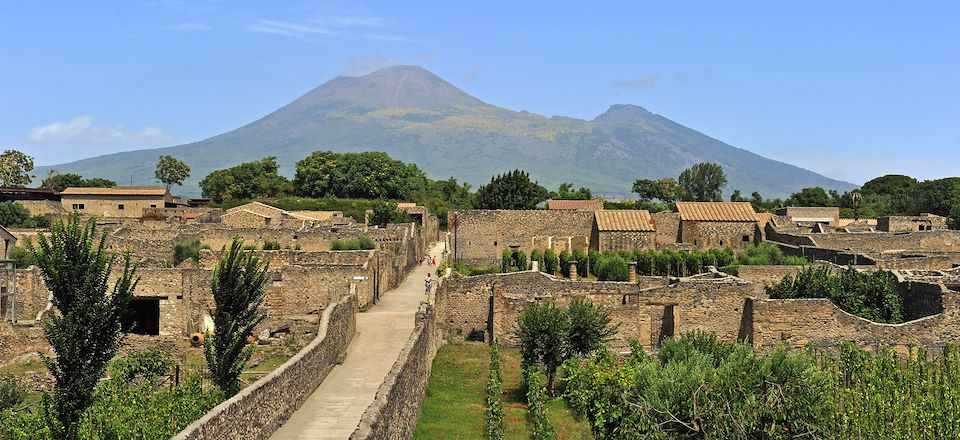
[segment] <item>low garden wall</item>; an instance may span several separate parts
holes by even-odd
[[[317,336],[311,343],[274,371],[220,404],[175,436],[172,440],[189,440],[233,438],[240,439],[266,439],[292,415],[323,381],[332,368],[343,361],[348,347],[356,331],[356,315],[358,308],[357,295],[348,295],[324,311]]]

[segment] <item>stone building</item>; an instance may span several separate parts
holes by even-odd
[[[650,214],[647,210],[596,210],[591,242],[591,248],[602,252],[611,251],[642,249],[656,249],[656,227]]]
[[[780,216],[784,216],[788,217],[790,221],[797,223],[819,223],[826,224],[830,226],[838,226],[840,217],[839,211],[839,207],[787,207],[777,209],[776,214]]]
[[[451,232],[451,250],[455,259],[468,264],[487,266],[497,265],[504,249],[511,248],[524,251],[529,255],[533,249],[553,249],[558,253],[564,250],[588,249],[594,221],[594,212],[588,211],[560,210],[467,210],[465,211],[450,211],[448,215],[448,227]]]
[[[563,210],[586,211],[598,211],[603,209],[603,200],[548,200],[547,204],[549,210]]]
[[[680,227],[679,242],[701,249],[729,247],[737,250],[745,248],[756,242],[759,232],[757,215],[752,206],[749,202],[677,202],[677,208],[680,218]]]
[[[178,206],[174,198],[166,188],[160,187],[129,187],[95,188],[70,187],[63,190],[60,194],[62,208],[69,212],[76,212],[86,215],[102,217],[129,218],[141,218],[146,208],[173,208]]]
[[[946,217],[925,213],[918,216],[886,216],[877,218],[877,230],[888,232],[901,232],[922,231],[943,230],[947,229]]]
[[[302,228],[320,222],[349,223],[353,220],[346,219],[341,211],[289,211],[259,202],[252,202],[231,208],[220,216],[220,221],[226,226],[238,228],[250,228],[281,227]]]

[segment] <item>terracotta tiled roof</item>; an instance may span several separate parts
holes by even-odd
[[[123,187],[101,188],[73,187],[69,187],[60,192],[61,195],[113,195],[136,196],[166,196],[167,190],[162,187]]]
[[[647,210],[600,210],[594,213],[599,231],[656,231],[654,222],[650,214]]]
[[[744,222],[758,222],[757,215],[750,202],[677,202],[677,209],[680,214],[681,220],[688,221]]]
[[[772,221],[773,214],[765,212],[763,213],[758,213],[756,214],[758,223],[762,225],[766,225]]]
[[[600,200],[548,200],[548,209],[553,210],[568,210],[591,211],[595,211],[603,209],[603,202]]]
[[[335,211],[304,211],[291,211],[286,213],[297,218],[304,219],[312,220],[323,221],[329,220],[334,217]]]

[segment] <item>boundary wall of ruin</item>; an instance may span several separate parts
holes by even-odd
[[[419,417],[431,371],[433,359],[444,340],[437,326],[437,317],[433,306],[423,302],[417,314],[415,328],[395,363],[378,390],[375,400],[366,410],[361,418],[360,425],[350,437],[351,440],[398,439],[406,439],[411,438]]]
[[[498,264],[503,249],[515,246],[529,255],[534,248],[541,249],[552,248],[559,253],[565,249],[587,249],[592,232],[595,213],[591,211],[543,210],[467,210],[465,211],[450,211],[448,223],[451,230],[451,252],[455,252],[454,258],[466,264],[490,266]]]
[[[945,342],[960,339],[960,293],[947,290],[940,284],[925,282],[902,283],[898,288],[902,296],[934,298],[938,296],[942,298],[943,312],[898,324],[885,324],[872,322],[844,311],[827,299],[754,299],[748,302],[747,308],[752,316],[752,333],[750,341],[761,350],[770,350],[783,343],[798,347],[811,344],[835,350],[843,342],[850,341],[871,350],[881,346],[889,346],[904,353],[912,346],[923,346],[934,352],[941,350]],[[928,302],[926,307],[932,307]]]
[[[323,381],[334,366],[342,362],[346,354],[346,350],[356,331],[357,299],[355,295],[348,295],[324,312],[316,338],[307,346],[275,370],[216,407],[172,438],[178,440],[219,439],[223,438],[266,439],[293,414]]]

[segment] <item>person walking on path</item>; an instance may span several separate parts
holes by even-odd
[[[428,272],[425,279],[425,294],[429,295],[431,291],[432,285],[431,273],[429,272]]]

